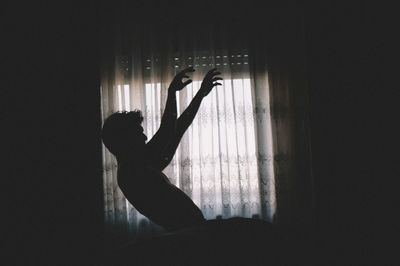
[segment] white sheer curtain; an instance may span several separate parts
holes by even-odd
[[[102,71],[101,75],[102,119],[119,110],[141,109],[145,117],[143,125],[149,138],[154,134],[158,127],[166,99],[167,88],[175,73],[191,64],[197,71],[192,74],[193,84],[178,94],[180,113],[187,106],[207,70],[217,66],[224,79],[223,86],[218,87],[203,101],[196,119],[183,138],[173,161],[165,172],[172,182],[188,194],[201,209],[207,219],[224,218],[235,216],[254,217],[282,224],[312,224],[314,212],[308,121],[308,100],[304,54],[304,38],[301,11],[297,5],[270,6],[266,9],[260,6],[229,6],[230,2],[216,2],[210,5],[198,5],[189,11],[187,5],[174,5],[167,1],[138,3],[124,0],[118,5],[112,4],[105,7],[104,30],[102,37]],[[127,203],[116,183],[116,161],[108,151],[104,148],[104,190],[105,222],[113,235],[115,231],[151,234],[161,231]]]
[[[136,109],[142,110],[144,116],[143,127],[149,140],[158,129],[165,104],[168,86],[174,75],[185,67],[192,66],[196,69],[192,76],[193,82],[183,90],[177,93],[178,115],[186,108],[197,91],[206,72],[216,66],[224,79],[221,86],[216,87],[204,100],[194,121],[185,134],[171,163],[164,171],[172,183],[188,194],[201,209],[206,219],[227,218],[234,216],[260,218],[272,221],[276,210],[273,164],[259,164],[259,144],[257,140],[257,123],[254,85],[249,68],[249,54],[245,51],[226,51],[214,52],[206,51],[189,54],[170,54],[161,58],[156,55],[145,55],[142,51],[126,56],[118,57],[113,83],[103,79],[102,94],[102,114],[103,120],[116,111],[130,111]],[[161,228],[155,225],[137,211],[124,197],[117,185],[116,178],[117,166],[115,157],[103,146],[105,219],[107,224],[120,230],[136,233],[140,235],[161,232]],[[266,126],[270,129],[263,137],[264,143],[262,160],[273,155],[271,126],[267,122]],[[261,183],[260,170],[267,181],[267,186]],[[264,87],[264,91],[268,96],[268,88]]]

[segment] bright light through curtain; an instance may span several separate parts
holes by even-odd
[[[103,119],[115,111],[130,111],[136,109],[142,110],[144,117],[143,125],[145,133],[149,139],[154,135],[159,127],[166,99],[169,83],[177,72],[186,67],[192,66],[197,70],[192,75],[193,83],[177,93],[178,115],[184,111],[201,85],[201,80],[209,69],[216,67],[222,72],[222,85],[215,88],[203,101],[196,117],[184,136],[171,163],[164,171],[172,183],[188,194],[201,209],[206,219],[238,217],[259,218],[272,221],[276,210],[276,204],[274,186],[273,163],[260,169],[256,111],[254,86],[249,69],[249,55],[245,51],[233,53],[227,51],[218,53],[208,51],[189,55],[164,57],[164,64],[159,63],[160,59],[155,56],[143,56],[141,52],[118,58],[119,63],[114,81],[111,87],[102,86],[103,110]],[[115,158],[104,147],[105,221],[140,235],[161,232],[161,228],[155,225],[137,211],[124,197],[117,185],[117,166]],[[263,135],[267,145],[262,150],[262,159],[268,157],[272,158],[272,134],[268,125],[269,133]],[[261,184],[260,170],[268,185]],[[268,87],[263,89],[268,93]]]
[[[159,124],[166,99],[168,85],[178,71],[191,65],[197,70],[192,75],[193,83],[178,94],[180,113],[185,109],[199,85],[207,70],[216,66],[224,79],[223,85],[216,88],[203,102],[195,120],[184,136],[172,163],[165,171],[171,182],[188,194],[201,209],[207,219],[224,218],[235,216],[259,218],[281,224],[311,224],[313,217],[313,190],[311,170],[306,77],[304,57],[305,48],[301,12],[296,5],[280,6],[259,7],[250,5],[225,7],[229,2],[213,2],[208,5],[199,5],[189,11],[186,5],[175,5],[167,1],[149,1],[139,2],[122,0],[120,5],[107,6],[104,11],[108,15],[114,7],[114,16],[105,16],[104,22],[106,29],[102,39],[103,51],[101,83],[103,120],[115,111],[139,109],[144,115],[143,127],[149,138],[154,134]],[[116,183],[116,160],[104,147],[104,192],[105,222],[111,233],[153,234],[162,231],[139,213],[126,201]]]

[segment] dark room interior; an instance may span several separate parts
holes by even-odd
[[[115,1],[111,4],[91,1],[77,3],[41,1],[29,3],[5,3],[1,9],[2,31],[2,58],[5,87],[1,94],[6,107],[3,111],[3,127],[6,133],[4,154],[6,158],[2,181],[6,193],[5,230],[6,246],[4,258],[16,265],[104,265],[103,255],[110,250],[104,232],[101,126],[100,69],[102,52],[108,49],[107,42],[101,38],[115,22],[119,5],[130,1]],[[159,12],[160,5],[168,12],[175,11],[182,15],[175,23],[179,26],[182,20],[211,11],[207,18],[212,21],[220,9],[246,12],[244,16],[259,15],[260,9],[274,9],[277,17],[286,12],[287,6],[297,6],[303,22],[304,54],[299,55],[305,62],[304,77],[308,87],[309,118],[314,206],[311,229],[316,239],[317,246],[323,246],[323,255],[315,251],[319,265],[372,265],[396,264],[394,253],[396,246],[389,243],[395,232],[395,188],[393,184],[398,172],[394,140],[397,135],[394,129],[398,92],[391,88],[386,77],[389,60],[386,56],[391,42],[391,9],[381,4],[372,4],[362,1],[341,2],[293,1],[276,2],[270,1],[258,2],[248,1],[237,3],[224,1],[199,3],[199,11],[184,12],[185,8],[193,10],[191,3],[172,1],[168,4],[154,1],[132,1],[131,5]],[[253,33],[262,29],[262,25],[249,25],[249,31]],[[224,13],[223,19],[234,23],[238,18]],[[268,265],[268,249],[264,248],[264,257],[263,265]],[[201,22],[193,22],[196,28]],[[164,261],[167,265],[175,263]]]

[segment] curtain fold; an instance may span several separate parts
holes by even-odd
[[[266,19],[260,12],[251,20],[223,21],[230,16],[225,15],[210,22],[209,17],[203,17],[205,21],[189,20],[184,16],[178,19],[170,12],[162,12],[162,16],[157,17],[161,11],[150,12],[153,16],[146,16],[146,6],[136,9],[137,16],[120,15],[116,17],[115,27],[104,31],[109,40],[103,44],[103,58],[101,88],[103,120],[116,111],[140,109],[144,116],[143,127],[149,139],[153,136],[158,128],[166,100],[168,86],[175,74],[186,67],[192,66],[196,69],[191,78],[194,82],[177,94],[178,113],[183,112],[198,89],[206,72],[216,66],[224,79],[222,86],[218,86],[205,98],[193,123],[184,135],[172,162],[164,171],[172,183],[188,194],[200,208],[207,219],[226,218],[236,216],[257,218],[284,224],[310,224],[312,220],[312,180],[310,164],[307,115],[307,90],[305,81],[304,49],[304,42],[297,9],[290,9],[279,16],[270,10]],[[105,214],[106,225],[111,232],[132,233],[140,237],[164,232],[160,227],[152,223],[132,207],[123,196],[116,183],[116,159],[103,147]],[[255,30],[254,23],[266,26]],[[121,10],[130,10],[129,4]],[[154,15],[159,19],[153,22]]]
[[[274,172],[274,183],[277,205],[276,214],[276,223],[300,226],[310,226],[315,224],[314,209],[314,194],[310,147],[310,137],[308,115],[309,111],[305,54],[305,41],[303,21],[301,9],[297,5],[278,9],[279,10],[285,9],[285,13],[280,12],[270,13],[265,22],[267,26],[268,38],[258,38],[258,42],[253,42],[250,49],[254,57],[252,74],[257,87],[269,87],[267,98],[261,89],[255,91],[259,94],[259,106],[266,107],[270,115],[273,153],[272,160]],[[266,121],[267,117],[260,119]],[[267,74],[268,78],[264,78]]]

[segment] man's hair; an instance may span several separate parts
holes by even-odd
[[[102,141],[109,151],[115,155],[119,155],[121,152],[124,145],[124,141],[129,137],[133,137],[129,133],[129,129],[135,124],[140,125],[144,119],[140,110],[135,110],[129,112],[125,111],[113,113],[105,120],[101,133]]]

